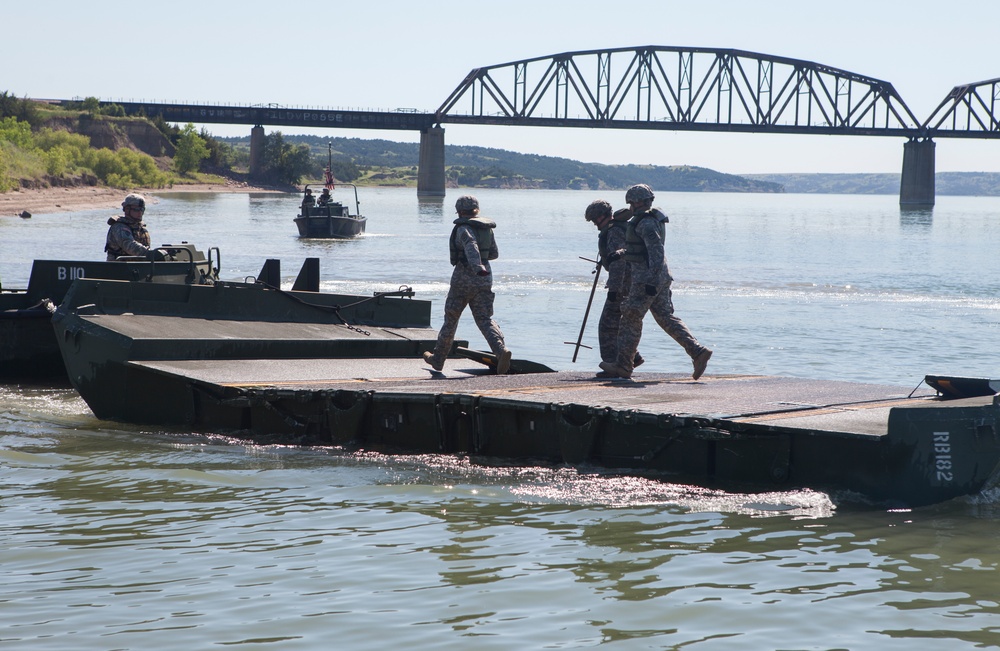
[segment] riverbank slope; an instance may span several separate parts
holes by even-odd
[[[82,186],[56,187],[40,189],[22,189],[0,194],[0,217],[16,217],[25,212],[33,215],[38,214],[104,209],[120,211],[122,199],[129,191],[106,187]],[[248,193],[280,193],[279,190],[257,187],[243,183],[230,181],[225,183],[175,185],[169,188],[143,189],[133,190],[147,196],[151,203],[155,203],[158,195],[183,192]]]

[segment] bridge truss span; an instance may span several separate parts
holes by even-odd
[[[498,124],[781,133],[916,136],[921,125],[890,83],[812,62],[731,49],[687,48],[668,46],[643,47],[570,52],[473,69],[435,113],[438,123]]]
[[[938,136],[977,138],[1000,138],[1000,78],[955,86],[922,126],[928,134]]]

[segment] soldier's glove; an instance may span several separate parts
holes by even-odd
[[[612,263],[617,261],[623,257],[625,253],[625,249],[620,249],[613,252],[609,253],[606,259],[608,263]]]
[[[645,284],[645,290],[646,294],[650,296],[655,296],[658,292],[658,287],[655,285]]]
[[[166,258],[164,252],[158,249],[151,249],[147,255],[148,259],[152,261],[164,261]]]

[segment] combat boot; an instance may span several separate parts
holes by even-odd
[[[608,373],[613,377],[628,379],[631,377],[631,371],[627,371],[615,364],[610,362],[602,362],[599,365],[602,370]]]
[[[706,347],[699,354],[692,358],[693,368],[692,379],[697,380],[702,376],[706,369],[708,362],[714,352]]]
[[[439,372],[443,370],[443,361],[436,361],[434,354],[430,351],[425,351],[423,354],[423,358],[426,363],[431,366],[434,370]]]
[[[497,357],[497,375],[504,375],[508,373],[512,357],[512,352],[508,349],[504,349]]]

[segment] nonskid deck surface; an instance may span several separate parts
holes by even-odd
[[[595,378],[592,372],[564,372],[497,376],[484,367],[463,359],[449,359],[442,373],[434,372],[420,359],[318,359],[135,361],[129,363],[205,384],[241,389],[307,393],[326,390],[373,391],[382,394],[463,394],[522,402],[574,404],[625,411],[694,416],[872,436],[885,436],[889,408],[923,402],[936,395],[929,389],[912,390],[895,386],[768,376],[706,375],[697,382],[682,374],[636,373],[630,381]]]
[[[350,327],[339,323],[266,321],[256,320],[185,318],[166,317],[155,315],[122,314],[118,315],[87,315],[86,320],[135,341],[190,340],[243,340],[247,341],[377,339],[434,339],[437,331],[427,328],[410,328],[378,327],[361,325]]]

